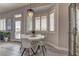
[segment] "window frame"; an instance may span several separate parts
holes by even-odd
[[[43,14],[39,14],[34,17],[35,20],[35,17],[40,17],[40,30],[38,31],[34,30],[37,32],[48,32],[48,14],[47,13]],[[42,16],[46,16],[47,20],[46,18],[47,23],[47,25],[46,23],[47,29],[45,30],[41,30],[41,18]],[[35,25],[36,25],[36,24],[35,23]]]
[[[5,30],[4,28],[1,30],[0,28],[0,32],[1,31],[6,31],[6,18],[0,18],[0,20],[5,20]],[[3,22],[3,27],[4,27],[4,23]]]
[[[27,21],[28,23],[28,15],[26,18],[26,22],[25,20],[26,24],[26,31],[27,33],[32,31],[33,29],[33,18],[32,16],[32,20],[31,23],[32,21],[31,28],[32,26],[31,30],[27,29],[28,27],[27,23],[28,25]]]
[[[48,25],[47,27],[48,23],[48,21],[47,23],[48,19],[46,15],[42,15],[40,18],[41,18],[40,20],[42,20],[42,18],[44,16],[46,16],[46,30],[42,30],[42,22],[40,21],[40,31],[46,31],[44,32],[48,31]]]
[[[56,31],[56,27],[55,22],[56,17],[55,14],[56,16],[55,9],[53,9],[49,12],[49,16],[48,27],[48,31],[51,32],[55,32]],[[50,14],[51,14],[54,13],[54,30],[52,31],[50,31]]]
[[[21,37],[20,35],[20,38],[16,38],[16,35],[15,34],[18,33],[21,35],[22,29],[21,25],[22,27],[22,21],[20,20],[15,20],[14,30],[14,38],[17,39],[21,39]],[[19,21],[20,23],[20,31],[16,31],[16,22]]]
[[[40,30],[41,32],[41,17],[40,16],[36,16],[35,19],[35,31],[39,32]],[[40,25],[38,26],[40,26],[39,30],[36,30],[36,17],[39,17],[40,19],[40,23],[39,21]]]
[[[19,17],[13,17],[13,26],[14,26],[12,32],[13,30],[13,38],[17,40],[20,40],[21,38],[22,28],[23,24],[22,26],[23,22],[23,19],[22,21],[23,17],[23,13],[17,13],[15,14],[14,15],[14,16],[18,15],[22,15]],[[16,26],[15,25],[16,25],[16,21],[20,21],[20,31],[17,32],[16,30]],[[20,34],[20,38],[16,38],[15,34],[18,33]],[[24,28],[23,29],[24,31]]]
[[[77,12],[79,12],[79,8],[77,8],[76,12],[77,10],[76,16],[77,14],[77,30],[79,33],[79,27],[78,29],[79,26],[79,22],[78,24],[79,20],[79,16],[78,18],[79,13]]]
[[[21,24],[22,24],[21,20],[15,20],[15,39],[21,39],[21,30],[22,32],[21,28]],[[18,29],[16,25],[17,23],[18,21],[20,25],[20,30],[18,32],[17,29]],[[20,37],[16,37],[17,32],[18,33],[20,34]]]

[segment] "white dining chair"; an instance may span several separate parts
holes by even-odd
[[[45,56],[46,52],[46,44],[45,40],[40,40],[38,44],[40,48],[42,53],[43,53],[43,56]]]
[[[31,41],[27,39],[23,39],[21,40],[22,42],[22,46],[24,49],[21,56],[23,56],[23,55],[27,48],[28,54],[30,57],[30,52],[32,45],[31,46]]]
[[[46,43],[47,45],[47,34],[44,34],[44,36],[43,40],[40,40],[39,43],[41,51],[43,54],[43,56],[45,56],[47,52]]]

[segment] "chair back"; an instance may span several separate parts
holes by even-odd
[[[21,40],[22,42],[22,46],[25,48],[31,48],[31,41],[27,39],[23,39]]]

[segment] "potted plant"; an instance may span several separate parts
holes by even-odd
[[[0,31],[0,40],[4,40],[4,36],[2,31]]]
[[[6,42],[7,42],[10,36],[10,32],[4,32],[4,37]]]

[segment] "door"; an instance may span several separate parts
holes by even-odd
[[[16,40],[17,41],[21,41],[21,20],[20,19],[16,19],[15,21],[15,25],[14,28],[15,26],[14,33],[15,31],[14,36]]]
[[[69,9],[69,55],[76,55],[76,38],[77,30],[76,32],[77,28],[76,17],[76,5],[77,4],[74,3],[70,4]]]
[[[15,37],[16,39],[20,39],[21,29],[21,21],[17,20],[19,21],[15,21]]]

